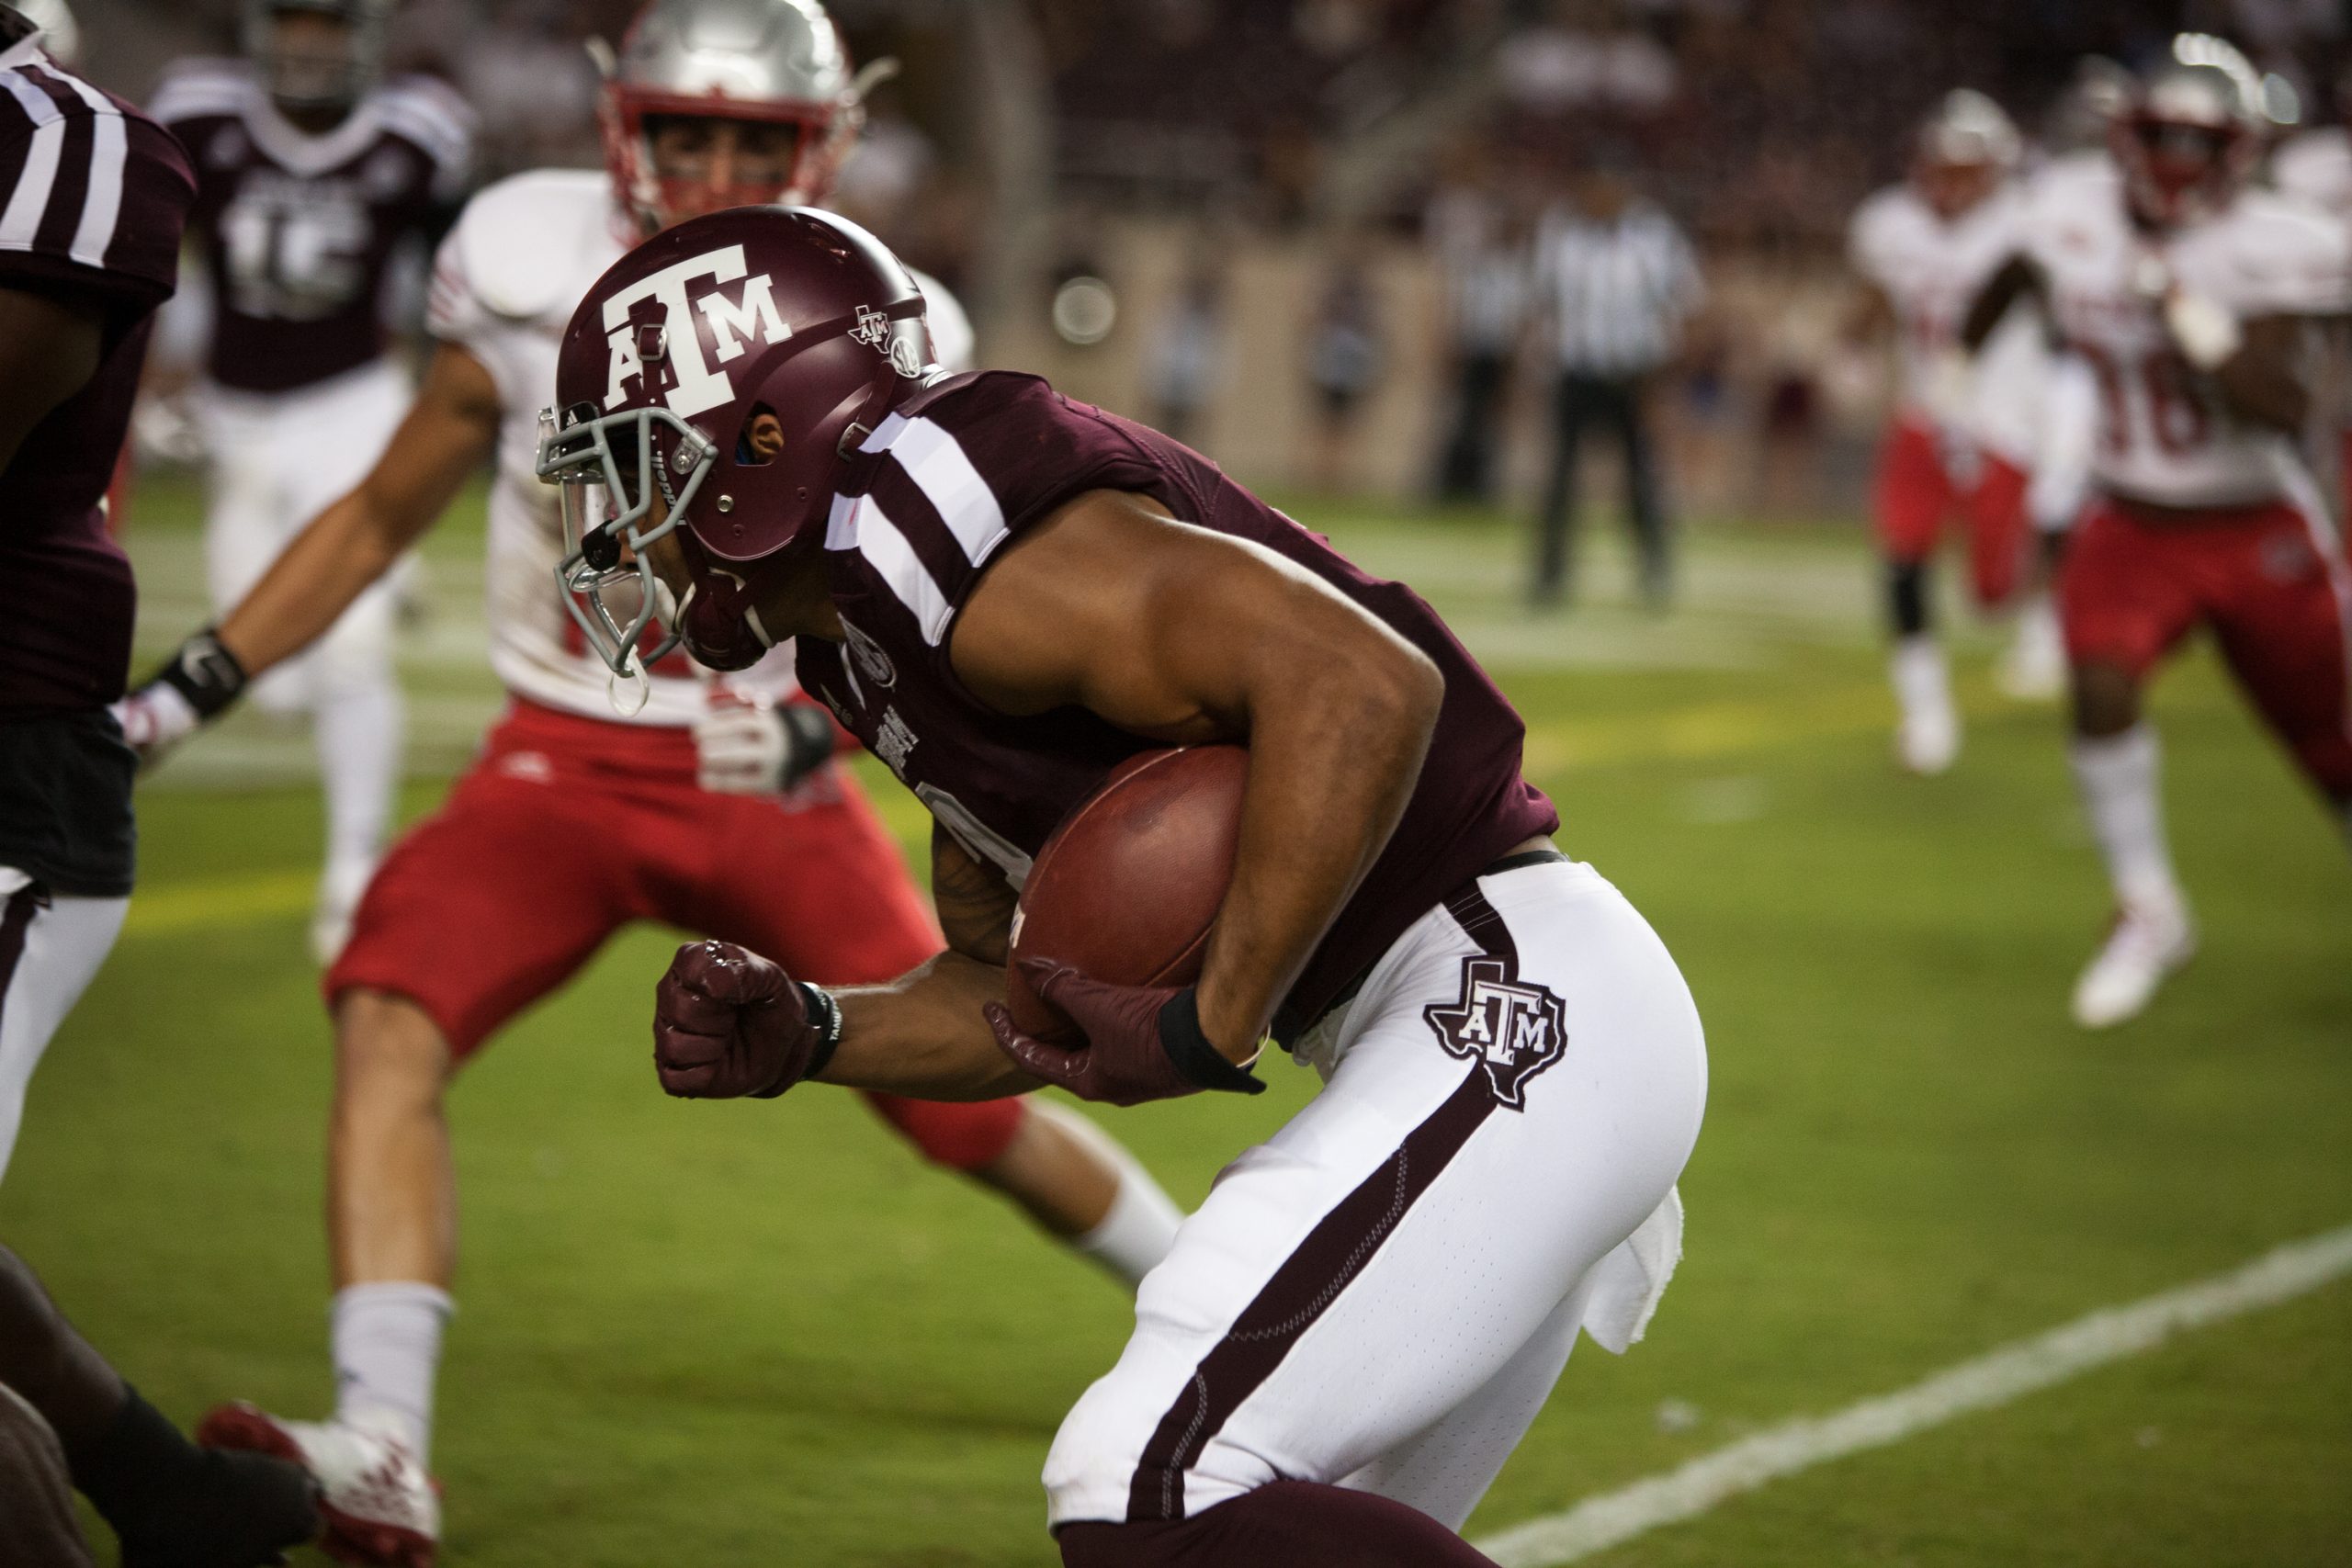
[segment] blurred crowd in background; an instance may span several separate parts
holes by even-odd
[[[2229,34],[2296,89],[2306,118],[2329,120],[2346,17],[2333,0],[839,0],[831,6],[860,60],[897,59],[842,181],[841,206],[963,294],[980,325],[984,362],[1041,370],[1071,391],[1158,422],[1256,480],[1341,491],[1534,503],[1550,476],[1557,337],[1544,333],[1544,250],[1597,176],[1690,238],[1697,266],[1648,389],[1663,473],[1689,509],[1793,516],[1853,506],[1882,394],[1840,346],[1843,231],[1857,202],[1903,172],[1914,126],[1943,90],[1963,84],[1985,89],[2047,141],[2081,135],[2059,123],[2078,61],[2094,53],[2133,63],[2186,25]],[[590,39],[618,37],[634,0],[402,0],[392,63],[446,76],[481,115],[484,179],[526,166],[599,162]],[[175,54],[234,48],[237,0],[81,0],[94,75],[135,96]]]

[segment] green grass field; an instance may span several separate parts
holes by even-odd
[[[2342,844],[2201,651],[2169,674],[2157,699],[2181,866],[2203,919],[2204,952],[2140,1023],[2088,1038],[2065,1021],[2065,991],[2105,920],[2103,882],[2075,812],[2053,712],[1995,696],[1982,633],[1962,637],[1970,743],[1956,773],[1927,783],[1894,774],[1860,536],[1718,525],[1695,535],[1684,608],[1655,621],[1613,598],[1623,559],[1598,549],[1589,609],[1539,623],[1516,609],[1516,539],[1500,525],[1312,511],[1366,564],[1412,580],[1452,616],[1529,717],[1531,771],[1564,810],[1563,844],[1624,886],[1680,958],[1707,1020],[1714,1077],[1707,1127],[1686,1179],[1690,1252],[1646,1343],[1620,1361],[1586,1346],[1472,1528],[1493,1531],[1669,1467],[1795,1414],[1829,1412],[2000,1345],[2352,1222],[2352,880]],[[637,930],[483,1054],[453,1095],[466,1242],[435,1452],[450,1517],[445,1562],[466,1568],[727,1563],[960,1568],[1050,1562],[1036,1473],[1061,1412],[1117,1352],[1127,1316],[1121,1293],[981,1196],[921,1168],[845,1094],[808,1089],[772,1104],[683,1105],[656,1091],[643,1021],[671,933]],[[301,738],[244,715],[167,768],[142,795],[143,880],[127,935],[41,1070],[0,1223],[85,1330],[175,1416],[232,1395],[311,1414],[329,1401],[320,1213],[328,1038],[302,937],[320,828]],[[2352,1562],[2352,1281],[2319,1291],[1869,1454],[1828,1464],[1594,1558],[1608,1564],[2307,1564]],[[433,613],[413,640],[418,768],[405,807],[427,810],[496,699],[480,662],[477,521],[460,516],[432,547]],[[1273,1092],[1248,1102],[1203,1099],[1106,1116],[1184,1201],[1309,1095],[1312,1075],[1272,1064]],[[143,659],[202,619],[187,492],[159,485],[140,509]],[[915,852],[919,809],[870,767],[869,782]]]

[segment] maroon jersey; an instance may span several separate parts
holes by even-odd
[[[1317,575],[1421,649],[1444,673],[1446,694],[1425,765],[1394,836],[1276,1013],[1275,1033],[1286,1045],[1378,958],[1414,919],[1514,845],[1558,826],[1551,803],[1521,777],[1523,723],[1430,607],[1406,587],[1368,577],[1316,536],[1235,484],[1210,461],[1152,430],[1057,394],[1036,377],[985,371],[951,378],[920,394],[866,440],[832,506],[826,544],[832,597],[846,641],[798,640],[799,677],[922,801],[964,847],[1019,885],[1048,834],[1125,756],[1165,743],[1142,739],[1075,706],[1030,716],[1007,716],[977,702],[951,671],[947,645],[956,616],[997,548],[1064,502],[1091,489],[1147,493],[1181,520],[1262,545]]]
[[[104,358],[89,383],[29,432],[0,479],[0,581],[17,588],[9,615],[0,617],[0,718],[96,709],[122,695],[131,643],[135,595],[130,565],[107,531],[103,502],[124,438],[153,312],[174,290],[179,241],[193,184],[181,147],[136,108],[70,74],[38,49],[37,40],[0,29],[0,288],[39,294],[99,311],[105,321]]]
[[[214,314],[208,373],[220,386],[263,393],[303,388],[374,361],[387,346],[382,297],[393,257],[405,240],[437,238],[462,196],[470,160],[473,117],[451,89],[424,77],[401,78],[377,87],[334,129],[316,135],[297,128],[276,108],[250,62],[200,59],[175,65],[155,96],[153,113],[187,144],[199,184],[189,229],[206,262]]]

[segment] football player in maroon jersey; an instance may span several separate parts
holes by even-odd
[[[20,608],[0,623],[0,1173],[12,1152],[33,1066],[111,946],[124,917],[132,877],[131,756],[107,705],[122,693],[131,638],[134,592],[130,565],[107,531],[104,498],[120,449],[153,310],[174,289],[177,246],[192,183],[182,149],[153,121],[60,66],[26,17],[0,4],[0,577],[20,589]],[[240,1568],[268,1561],[317,1530],[307,1482],[291,1465],[195,1449],[65,1323],[23,1260],[0,1247],[0,1562],[34,1564],[89,1562],[59,1472],[62,1469],[118,1532],[128,1568]]]
[[[568,328],[538,468],[564,488],[577,543],[563,570],[585,625],[616,671],[654,624],[716,668],[741,667],[794,636],[801,680],[932,808],[936,891],[950,949],[888,985],[827,991],[725,942],[683,948],[657,996],[656,1067],[678,1096],[778,1095],[804,1078],[978,1100],[1053,1083],[1110,1104],[1263,1087],[1251,1068],[1268,1034],[1326,1077],[1322,1093],[1266,1145],[1234,1160],[1141,1291],[1128,1349],[1065,1421],[1044,1475],[1065,1562],[1089,1566],[1486,1563],[1455,1532],[1542,1405],[1580,1329],[1614,1350],[1636,1337],[1680,1249],[1676,1180],[1699,1133],[1706,1068],[1698,1014],[1665,946],[1601,875],[1552,847],[1557,814],[1521,775],[1521,721],[1431,610],[1402,585],[1374,581],[1177,443],[1009,372],[952,376],[925,362],[922,293],[871,235],[812,209],[720,212],[642,244],[593,287]],[[1088,1036],[1072,1051],[1022,1035],[1002,1002],[1018,890],[1055,824],[1137,750],[1194,741],[1246,741],[1250,758],[1238,863],[1193,987],[1118,987],[1048,964],[1024,977]]]
[[[353,486],[382,450],[408,404],[412,382],[385,322],[397,258],[446,231],[469,180],[474,117],[451,88],[428,77],[381,73],[390,0],[245,0],[243,58],[179,60],[167,70],[150,111],[190,149],[199,187],[188,223],[190,253],[200,264],[176,311],[199,319],[206,340],[200,382],[187,404],[208,457],[210,497],[205,536],[208,582],[217,609],[234,605],[312,513]],[[325,964],[340,950],[389,827],[400,770],[402,705],[392,666],[397,591],[390,581],[359,596],[315,647],[258,683],[253,698],[272,712],[311,716],[326,809],[327,846],[311,928],[312,951]],[[159,384],[185,377],[184,368],[157,367]]]
[[[679,656],[631,664],[635,712],[615,712],[613,677],[562,607],[553,575],[565,549],[554,497],[534,476],[537,417],[552,385],[560,333],[582,291],[634,241],[685,216],[752,201],[822,198],[859,122],[857,81],[830,19],[808,0],[659,0],[622,42],[605,105],[609,168],[527,171],[478,194],[440,249],[429,321],[437,346],[413,406],[372,471],[312,520],[252,592],[131,700],[130,720],[151,746],[225,708],[243,680],[299,653],[437,519],[459,489],[492,457],[488,600],[492,662],[512,699],[474,767],[390,855],[360,903],[354,936],[323,981],[336,1032],[336,1100],[329,1149],[335,1419],[300,1423],[235,1409],[207,1427],[207,1436],[301,1452],[322,1482],[336,1548],[367,1562],[425,1562],[438,1532],[439,1501],[425,1473],[435,1382],[456,1254],[455,1181],[442,1099],[458,1068],[519,1011],[560,985],[628,921],[650,919],[780,951],[820,978],[878,981],[936,952],[941,941],[892,841],[850,775],[831,762],[834,732],[822,709],[797,694],[788,653],[724,678]],[[1069,1109],[1015,1100],[967,1106],[876,1095],[868,1102],[930,1159],[1006,1196],[1053,1235],[1132,1284],[1164,1255],[1178,1213],[1142,1166]]]

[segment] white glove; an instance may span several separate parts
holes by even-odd
[[[785,792],[830,758],[834,746],[831,727],[821,713],[810,707],[748,701],[731,694],[713,701],[692,729],[697,750],[697,782],[704,790],[733,794],[774,794]]]
[[[141,770],[153,767],[167,753],[200,728],[204,719],[183,694],[174,686],[159,680],[139,688],[109,706],[120,726],[126,740],[139,755]]]
[[[2210,298],[2176,288],[2164,300],[2163,312],[2165,325],[2182,356],[2195,368],[2211,374],[2233,357],[2244,343],[2244,331],[2233,313]]]

